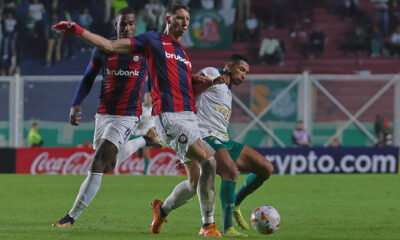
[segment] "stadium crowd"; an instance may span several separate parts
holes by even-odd
[[[345,40],[338,50],[344,54],[359,57],[399,57],[400,51],[400,0],[369,0],[375,9],[372,15],[363,8],[360,0],[332,0],[328,1],[306,0],[238,0],[236,18],[234,28],[234,41],[248,43],[251,55],[250,60],[256,64],[277,64],[284,65],[283,61],[287,55],[285,45],[291,45],[304,59],[324,57],[325,46],[329,41],[323,28],[312,16],[314,7],[325,8],[330,12],[339,16],[351,25],[353,30],[344,36]],[[83,1],[75,0],[64,1],[54,0],[0,0],[0,40],[1,44],[0,75],[12,75],[19,71],[19,64],[26,59],[39,59],[42,65],[49,67],[66,59],[75,59],[78,51],[84,52],[90,49],[88,45],[79,41],[75,37],[66,35],[58,35],[50,29],[51,25],[60,20],[75,21],[84,27],[102,35],[110,37],[115,14],[120,9],[127,6],[134,8],[137,12],[137,34],[150,30],[160,31],[162,27],[162,17],[169,0],[87,0]],[[198,8],[207,7],[218,8],[223,2],[218,0],[209,0],[195,1],[185,0],[190,8]],[[282,35],[277,36],[275,32],[285,28],[289,34],[282,39]]]

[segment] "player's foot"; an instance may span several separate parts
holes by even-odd
[[[70,215],[68,214],[61,219],[57,221],[52,224],[53,227],[69,227],[73,225],[75,221],[72,217],[68,216]]]
[[[215,237],[219,238],[223,236],[217,228],[214,222],[206,227],[202,227],[198,235],[200,236],[209,237]]]
[[[145,136],[143,136],[146,142],[146,146],[162,147],[166,145],[165,144],[163,140],[161,138],[156,131],[154,127],[149,129]]]
[[[165,222],[167,222],[167,218],[162,216],[160,210],[161,205],[162,207],[163,202],[160,200],[157,199],[152,202],[153,218],[153,220],[151,226],[151,233],[156,234],[158,234],[161,230],[162,224]]]
[[[246,237],[249,235],[241,233],[236,230],[236,229],[232,226],[228,228],[223,235],[225,236],[232,237]]]
[[[246,230],[250,229],[249,224],[245,221],[243,217],[239,206],[235,206],[234,209],[234,218],[238,226],[239,226],[243,229],[247,229]]]

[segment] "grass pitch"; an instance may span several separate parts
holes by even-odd
[[[204,239],[197,236],[201,223],[199,204],[197,198],[171,213],[160,234],[156,235],[150,234],[150,225],[152,218],[150,203],[155,197],[164,200],[172,190],[174,186],[186,177],[180,176],[120,176],[104,175],[101,189],[88,208],[75,223],[73,227],[63,229],[51,227],[51,223],[65,215],[72,205],[80,186],[86,176],[38,175],[0,175],[0,239],[41,239],[66,239],[70,240],[81,239],[163,239]],[[262,204],[273,205],[280,213],[282,221],[280,230],[272,235],[262,235],[252,230],[239,230],[249,235],[247,239],[302,240],[377,240],[400,240],[400,175],[314,175],[280,176],[276,175],[266,182],[259,190],[248,197],[241,205],[242,212],[248,220],[253,209]],[[218,227],[222,229],[222,220],[220,202],[217,196],[215,219]],[[216,185],[219,197],[219,176]],[[245,176],[241,176],[238,185],[242,183]]]

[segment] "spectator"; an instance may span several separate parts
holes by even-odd
[[[314,56],[318,57],[322,57],[324,51],[325,43],[325,34],[323,30],[321,29],[320,25],[317,24],[314,29],[311,33],[309,37],[309,57],[314,57]]]
[[[382,30],[385,36],[386,36],[389,34],[390,16],[389,11],[388,0],[373,0],[371,1],[375,3],[375,7],[377,11],[378,15],[378,24],[379,26]]]
[[[28,11],[24,24],[24,30],[23,32],[24,36],[22,39],[24,50],[25,56],[34,58],[39,56],[39,52],[38,54],[39,49],[37,47],[39,37],[37,28],[38,26],[36,21],[32,16],[32,15],[31,11]]]
[[[46,66],[50,68],[51,65],[53,50],[55,51],[56,63],[59,63],[61,59],[61,51],[62,35],[56,33],[52,27],[54,25],[59,22],[58,18],[58,14],[54,13],[52,15],[52,20],[46,31],[46,37],[48,41],[47,49],[46,62]]]
[[[391,145],[393,144],[392,139],[393,141],[393,130],[390,126],[390,120],[379,115],[376,115],[376,119],[374,123],[374,127],[375,133],[378,139],[378,141],[377,145],[380,146],[386,146]]]
[[[290,37],[291,41],[296,51],[300,52],[303,57],[306,57],[307,51],[307,34],[302,26],[303,25],[298,23],[298,25],[297,23],[292,31],[291,30]]]
[[[138,14],[137,16],[137,20],[136,33],[135,35],[138,35],[146,32],[147,30],[146,24],[145,17],[144,18],[145,13],[143,9],[141,9]]]
[[[43,145],[43,141],[41,135],[40,136],[38,129],[39,131],[39,124],[35,122],[32,125],[32,127],[29,132],[28,137],[28,143],[30,147],[39,147]]]
[[[79,20],[79,22],[82,27],[89,30],[91,29],[91,26],[93,22],[93,19],[89,12],[89,9],[85,7],[81,15],[80,13]],[[83,41],[80,41],[81,45],[81,51],[83,52],[88,48],[88,44]]]
[[[261,44],[259,51],[259,56],[261,61],[265,64],[283,64],[282,60],[284,55],[283,47],[281,44],[280,40],[276,38],[274,33],[270,32],[268,36],[264,38]]]
[[[9,58],[9,54],[10,50],[16,50],[17,32],[17,22],[14,18],[12,12],[7,12],[6,17],[3,21],[2,25],[3,29],[2,28],[3,36],[3,59],[5,60]]]
[[[380,30],[378,26],[374,26],[371,38],[371,57],[377,57],[381,56],[382,50],[382,45],[384,37],[383,33]]]
[[[270,27],[275,28],[283,28],[285,24],[284,20],[285,16],[284,15],[285,11],[286,3],[287,0],[271,0],[271,2],[269,20]]]
[[[369,45],[367,41],[367,36],[366,31],[364,27],[360,25],[359,25],[354,28],[354,32],[348,39],[349,43],[344,45],[344,49],[353,53],[358,57],[364,55],[365,51],[369,50]]]
[[[294,130],[292,136],[292,144],[296,146],[309,146],[311,142],[309,133],[308,131],[304,129],[304,125],[303,121],[298,121],[297,125],[297,129]]]
[[[260,23],[254,13],[252,13],[249,18],[246,19],[245,24],[245,31],[244,38],[246,42],[257,42],[259,41],[260,31]]]
[[[161,31],[162,25],[163,27],[164,19],[165,7],[161,4],[159,0],[150,0],[150,2],[149,3],[145,5],[145,16],[147,16],[146,20],[147,24],[147,28],[148,30]]]
[[[91,145],[91,141],[90,139],[86,139],[83,143],[77,145],[77,148],[82,149],[92,149],[93,147],[92,143]]]
[[[17,50],[16,46],[17,42],[17,34],[18,36],[17,27],[17,21],[15,20],[12,12],[7,12],[6,17],[3,21],[2,25],[3,29],[2,28],[3,34],[3,63],[5,68],[8,68],[8,74],[11,75],[15,73],[17,66]],[[11,54],[11,59],[10,57]]]
[[[249,18],[251,9],[251,0],[238,0],[237,3],[237,10],[238,12],[237,17],[238,17],[237,21],[240,23],[242,23],[245,19]]]
[[[400,25],[392,35],[390,39],[390,54],[398,58],[400,55]]]
[[[43,4],[38,1],[40,0],[33,0],[32,3],[29,4],[28,8],[31,13],[34,20],[37,21],[42,21],[43,15],[44,12],[45,14],[45,9]]]
[[[336,138],[334,138],[331,143],[330,146],[333,147],[340,147],[341,145],[338,139]]]

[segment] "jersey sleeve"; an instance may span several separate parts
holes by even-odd
[[[131,42],[131,46],[132,52],[136,53],[143,52],[146,46],[149,42],[150,37],[151,39],[152,33],[153,32],[147,32],[142,34],[129,38]]]
[[[93,85],[93,83],[100,69],[101,63],[101,57],[102,53],[98,48],[94,48],[92,52],[91,59],[81,80],[75,93],[75,95],[71,104],[71,106],[81,105],[81,104],[90,91]]]

